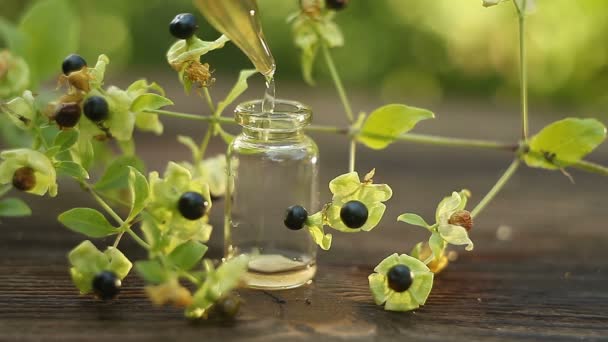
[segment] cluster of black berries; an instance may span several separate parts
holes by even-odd
[[[88,119],[95,123],[99,123],[107,119],[109,115],[109,106],[106,100],[100,96],[91,96],[85,100],[81,108],[80,104],[76,102],[69,102],[60,104],[54,115],[54,119],[60,128],[71,128],[77,125],[83,112]],[[78,72],[87,67],[87,63],[85,59],[79,55],[75,54],[71,54],[65,58],[62,64],[63,75],[68,76],[74,72]]]
[[[353,200],[348,202],[343,205],[340,211],[340,217],[343,223],[348,227],[354,229],[361,228],[367,221],[369,213],[367,207],[360,201]],[[284,220],[284,223],[286,227],[292,230],[298,230],[303,228],[308,217],[308,213],[306,209],[299,205],[294,205],[287,208]]]

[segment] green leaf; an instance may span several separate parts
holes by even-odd
[[[121,280],[125,278],[128,274],[132,268],[132,264],[128,258],[119,250],[113,247],[108,247],[104,253],[109,261],[109,265],[107,266],[107,270],[114,272],[117,276]]]
[[[53,144],[54,146],[58,146],[61,152],[68,149],[77,143],[79,136],[79,132],[73,128],[69,130],[64,130],[59,132],[55,138]]]
[[[129,215],[127,221],[131,221],[133,219],[145,208],[147,201],[149,197],[149,185],[146,177],[141,174],[138,170],[130,166],[129,167],[130,172],[129,177],[129,187],[131,194],[131,210]]]
[[[301,17],[295,21],[292,27],[294,43],[302,50],[301,55],[301,61],[303,77],[306,82],[310,85],[314,85],[315,83],[312,74],[315,60],[318,53],[319,45],[319,38],[313,21],[305,17]]]
[[[606,128],[602,123],[595,119],[568,118],[552,123],[544,128],[529,141],[530,152],[524,156],[524,160],[528,166],[533,167],[549,169],[557,169],[565,167],[577,162],[592,151],[606,139]]]
[[[468,233],[466,229],[460,226],[452,225],[443,225],[438,227],[438,231],[441,237],[447,242],[454,245],[467,245],[465,249],[469,251],[473,250],[474,245],[468,236]]]
[[[141,171],[144,169],[143,162],[135,156],[121,156],[113,161],[108,167],[102,177],[95,185],[95,189],[101,191],[105,191],[120,188],[124,188],[128,185],[128,181],[130,172],[129,165]]]
[[[420,226],[428,229],[430,225],[420,216],[416,214],[411,213],[407,213],[399,216],[397,220],[403,222],[413,225]]]
[[[0,36],[5,43],[5,44],[12,52],[18,53],[24,51],[23,46],[25,39],[25,35],[19,31],[17,27],[8,21],[1,17],[0,18]]]
[[[192,154],[193,160],[199,160],[200,158],[200,151],[198,146],[194,140],[191,138],[192,137],[179,135],[177,138],[178,142],[179,142],[189,148]]]
[[[174,104],[171,100],[160,95],[153,93],[148,93],[138,96],[132,103],[130,109],[131,112],[137,113],[144,112],[152,110],[156,110],[166,106],[169,106]]]
[[[170,253],[168,257],[171,262],[177,267],[182,270],[187,271],[193,268],[202,258],[206,252],[208,248],[207,246],[201,243],[196,241],[190,240],[178,246]]]
[[[154,284],[158,284],[162,283],[166,280],[168,276],[167,272],[159,262],[155,260],[148,260],[144,261],[140,261],[135,263],[135,268],[137,272],[146,282]]]
[[[0,202],[0,217],[19,217],[30,216],[32,213],[29,207],[25,202],[20,199],[16,198],[6,198]]]
[[[373,149],[384,149],[393,142],[402,134],[407,132],[414,128],[416,124],[420,121],[434,118],[434,114],[427,110],[399,104],[390,104],[379,108],[371,113],[365,122],[358,137],[358,141]]]
[[[118,229],[112,226],[104,216],[99,211],[88,208],[74,208],[59,215],[58,220],[64,225],[71,230],[85,235],[90,237],[97,238],[108,236],[118,233]]]
[[[89,175],[87,171],[79,164],[75,162],[71,161],[63,161],[55,164],[56,169],[58,174],[68,176],[74,178],[78,180],[82,180],[89,179]]]
[[[440,235],[439,233],[433,232],[429,240],[429,247],[430,247],[434,257],[436,259],[441,257],[446,246],[446,243]]]
[[[35,2],[22,18],[18,28],[26,38],[24,42],[22,51],[16,51],[17,55],[22,55],[26,60],[31,68],[33,83],[35,84],[53,75],[57,74],[60,70],[61,61],[69,54],[77,50],[79,39],[79,17],[75,14],[67,0],[43,0]],[[56,30],[50,28],[61,26],[61,34],[57,34]]]
[[[229,93],[224,100],[219,102],[215,114],[216,116],[220,116],[228,105],[235,101],[248,87],[248,83],[247,82],[248,78],[257,73],[257,70],[253,69],[249,69],[247,70],[242,70],[239,75],[237,81]]]

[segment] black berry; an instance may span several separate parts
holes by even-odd
[[[187,39],[193,36],[195,32],[198,28],[198,24],[194,15],[189,13],[183,13],[177,15],[171,22],[169,28],[171,33],[175,38],[182,39]]]
[[[222,317],[228,319],[233,319],[238,313],[240,309],[241,303],[241,299],[235,294],[232,293],[220,299],[215,305],[215,311]]]
[[[307,210],[301,206],[297,205],[294,205],[287,208],[284,220],[284,223],[286,227],[292,230],[298,230],[303,228],[306,220],[308,216]]]
[[[75,126],[79,122],[81,115],[81,110],[80,106],[76,103],[67,103],[61,105],[55,114],[54,118],[59,127],[64,128],[71,128]]]
[[[345,8],[348,4],[349,0],[326,0],[326,7],[335,10],[341,10]]]
[[[368,218],[368,210],[364,203],[354,200],[348,202],[344,204],[340,211],[340,217],[345,225],[350,228],[355,229],[362,227],[366,222]]]
[[[411,271],[409,267],[400,264],[393,267],[389,270],[387,275],[389,287],[393,290],[397,292],[403,292],[408,290],[411,286],[413,282],[413,276]]]
[[[75,54],[71,54],[65,58],[62,64],[62,70],[63,72],[66,76],[73,72],[79,71],[83,68],[87,66],[87,64],[86,60],[79,55]]]
[[[21,167],[15,171],[13,175],[12,182],[13,187],[21,191],[27,191],[31,190],[35,187],[36,183],[35,171],[30,167]]]
[[[179,198],[178,205],[178,209],[183,217],[189,220],[198,220],[204,216],[209,205],[209,203],[200,193],[194,192],[186,192]]]
[[[99,122],[104,120],[108,118],[109,112],[109,106],[107,102],[103,97],[99,96],[92,96],[85,100],[83,107],[83,110],[86,117],[90,120],[94,122]]]
[[[120,292],[121,282],[116,275],[116,274],[110,271],[103,271],[96,275],[93,280],[93,288],[94,292],[100,299],[105,300],[113,299]]]

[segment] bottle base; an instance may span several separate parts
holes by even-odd
[[[291,261],[284,257],[276,255],[258,255],[251,260],[249,264],[249,268],[243,279],[248,287],[253,289],[272,290],[283,290],[296,288],[310,283],[316,274],[317,266],[313,263],[305,263],[292,261],[289,264],[280,262],[281,258],[286,261]]]

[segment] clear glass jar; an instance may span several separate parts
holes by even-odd
[[[276,99],[273,113],[263,113],[261,99],[240,104],[235,111],[236,121],[243,127],[243,131],[229,146],[227,155],[228,187],[225,216],[225,256],[229,258],[242,254],[249,254],[251,259],[245,279],[249,287],[263,289],[285,289],[298,287],[309,282],[316,273],[316,245],[305,228],[297,231],[288,229],[283,223],[287,207],[300,204],[312,214],[318,211],[318,148],[314,141],[303,133],[303,128],[311,122],[312,114],[309,108],[297,102]]]

